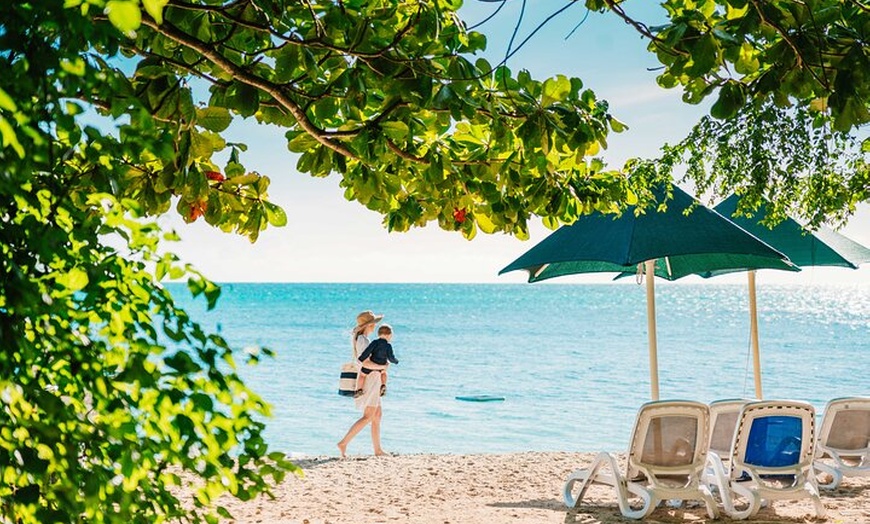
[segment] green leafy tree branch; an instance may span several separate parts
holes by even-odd
[[[223,337],[207,333],[176,305],[157,277],[186,278],[193,295],[204,294],[213,307],[220,289],[171,255],[158,252],[160,241],[166,237],[155,224],[137,219],[138,204],[93,192],[83,204],[64,188],[48,191],[53,175],[41,172],[25,182],[2,180],[1,243],[0,340],[5,351],[0,352],[0,421],[0,513],[7,522],[158,522],[168,518],[184,522],[213,522],[227,511],[214,503],[225,492],[245,500],[265,491],[294,467],[280,453],[269,453],[261,433],[270,408],[236,375],[233,353]],[[179,489],[194,494],[193,500],[182,503]],[[115,247],[106,246],[106,238],[113,238]]]
[[[515,77],[505,66],[493,67],[483,59],[473,62],[467,57],[485,48],[485,37],[465,29],[454,13],[460,3],[364,2],[270,4],[254,2],[207,3],[167,2],[158,10],[137,11],[138,3],[109,2],[109,15],[96,14],[96,21],[106,18],[134,38],[117,40],[122,52],[142,58],[130,80],[152,97],[152,109],[174,89],[187,101],[197,90],[182,87],[196,80],[208,84],[209,98],[194,104],[286,128],[289,150],[299,154],[296,170],[318,176],[340,172],[346,197],[384,214],[387,228],[400,231],[436,220],[440,226],[472,237],[479,228],[488,233],[501,231],[525,236],[531,214],[547,217],[549,226],[570,221],[589,209],[615,210],[622,201],[632,198],[624,176],[590,159],[605,145],[608,131],[624,129],[608,112],[607,106],[577,80],[559,77],[540,82],[523,72]],[[111,16],[116,4],[123,4],[127,17]]]
[[[608,131],[622,127],[578,80],[559,77],[542,82],[463,57],[483,47],[483,36],[463,30],[451,3],[306,3],[41,0],[0,4],[0,164],[0,221],[2,288],[0,296],[0,394],[4,401],[0,416],[0,512],[9,522],[105,522],[214,521],[229,514],[215,501],[226,493],[244,500],[265,493],[295,467],[265,445],[261,429],[270,409],[236,376],[233,352],[222,337],[206,332],[177,307],[159,280],[188,278],[189,289],[214,305],[220,289],[158,246],[164,233],[141,218],[166,213],[173,207],[188,221],[199,220],[255,239],[266,225],[284,225],[287,215],[267,197],[269,178],[246,170],[241,160],[246,147],[223,137],[235,118],[251,118],[287,129],[288,148],[299,153],[298,169],[316,175],[340,172],[347,195],[384,214],[391,229],[402,230],[431,221],[471,237],[479,229],[524,234],[532,211],[547,218],[552,227],[592,208],[613,209],[631,195],[624,177],[589,159],[605,144]]]
[[[669,0],[662,3],[667,16],[667,24],[652,26],[629,16],[623,6],[628,3],[609,0],[588,0],[585,4],[592,10],[611,10],[650,40],[649,48],[665,67],[657,79],[663,87],[683,86],[685,102],[695,103],[715,93],[717,98],[711,110],[713,117],[729,119],[751,100],[772,100],[782,107],[796,103],[815,112],[830,112],[835,130],[847,132],[869,121],[870,81],[863,72],[869,69],[866,27],[870,18],[870,11],[861,2],[832,0],[780,1],[732,0]]]
[[[662,88],[683,88],[683,101],[694,105],[712,96],[711,118],[704,118],[680,144],[666,147],[657,167],[638,161],[628,167],[639,175],[670,176],[678,163],[687,165],[687,175],[700,193],[711,191],[718,197],[737,192],[747,197],[745,211],[754,210],[763,199],[773,202],[773,219],[790,215],[800,217],[812,226],[827,222],[842,224],[861,202],[870,201],[870,175],[867,170],[870,141],[863,130],[870,119],[870,59],[867,28],[870,23],[870,10],[862,2],[833,0],[779,1],[735,0],[669,0],[662,3],[668,22],[654,26],[627,13],[629,2],[586,0],[589,9],[614,13],[649,40],[649,47],[664,67],[657,79]]]

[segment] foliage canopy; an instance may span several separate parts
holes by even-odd
[[[227,512],[211,505],[224,491],[244,499],[264,493],[294,467],[279,453],[270,453],[261,434],[269,409],[236,375],[234,352],[221,336],[207,332],[178,307],[159,281],[164,277],[186,278],[191,291],[214,305],[220,289],[159,246],[172,238],[146,219],[176,209],[187,221],[199,220],[255,240],[264,227],[285,225],[286,213],[268,199],[269,178],[244,168],[245,145],[224,138],[235,118],[249,118],[281,129],[302,173],[320,176],[338,172],[346,196],[383,215],[388,229],[399,231],[433,222],[471,238],[479,231],[526,235],[533,214],[553,228],[592,210],[612,211],[646,197],[643,181],[668,175],[675,164],[689,158],[689,174],[701,188],[778,194],[819,221],[846,214],[867,197],[866,160],[849,134],[867,121],[866,6],[838,1],[667,0],[669,25],[653,29],[627,16],[618,1],[585,0],[590,9],[613,11],[646,35],[665,68],[659,79],[662,86],[683,86],[687,103],[718,93],[712,113],[685,143],[667,149],[661,162],[633,162],[625,173],[607,169],[595,156],[623,126],[579,79],[559,76],[541,81],[473,56],[487,46],[483,33],[467,30],[456,13],[461,1],[359,0],[31,0],[0,3],[0,237],[0,515],[9,522],[212,521]],[[179,502],[176,487],[194,484],[193,509]],[[823,156],[805,154],[820,142],[829,145]],[[745,160],[736,175],[729,161]]]
[[[0,507],[4,520],[19,522],[77,521],[106,522],[213,521],[227,512],[212,505],[222,492],[245,499],[266,491],[294,467],[279,453],[269,453],[261,433],[269,408],[237,377],[232,349],[221,336],[207,332],[176,306],[159,281],[165,276],[188,279],[190,290],[214,303],[220,289],[158,247],[172,237],[141,217],[163,214],[173,207],[187,220],[198,220],[256,239],[263,227],[284,225],[286,214],[267,199],[268,178],[243,167],[244,144],[230,143],[222,135],[237,116],[285,128],[290,150],[299,153],[298,170],[318,176],[337,171],[348,196],[385,215],[388,227],[400,231],[432,220],[472,238],[477,229],[525,234],[530,213],[565,222],[592,208],[609,210],[631,196],[624,177],[589,159],[621,125],[579,80],[557,77],[543,82],[466,57],[486,44],[482,35],[464,30],[452,2],[324,2],[113,0],[36,0],[0,4],[0,237],[2,241],[0,311],[0,395],[3,399],[0,429]],[[196,492],[192,508],[178,499],[179,485]],[[222,166],[213,159],[226,152]]]
[[[870,139],[859,140],[861,128],[870,122],[870,6],[858,1],[825,0],[787,1],[730,0],[667,0],[662,3],[668,22],[653,26],[627,13],[628,2],[608,0],[585,0],[588,9],[614,12],[649,40],[649,47],[664,67],[656,80],[664,88],[683,87],[683,101],[694,105],[712,96],[711,118],[704,118],[680,144],[665,149],[663,157],[654,166],[645,161],[630,167],[642,174],[654,173],[669,178],[676,162],[688,164],[687,177],[695,183],[698,193],[709,191],[722,198],[736,191],[744,195],[743,211],[753,211],[763,199],[771,201],[774,219],[791,213],[814,225],[827,221],[842,223],[854,212],[856,204],[870,200],[870,175],[867,168]]]

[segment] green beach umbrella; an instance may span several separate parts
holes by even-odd
[[[672,184],[673,195],[665,211],[648,210],[636,215],[634,207],[629,207],[621,216],[607,215],[597,212],[580,217],[575,223],[560,228],[501,270],[499,274],[516,270],[528,270],[530,283],[570,274],[602,272],[633,273],[637,270],[669,280],[675,280],[688,275],[768,268],[798,271],[782,254],[743,230],[716,212],[705,207],[676,186]],[[647,278],[647,308],[650,363],[651,396],[654,401],[659,398],[655,317],[654,278]],[[664,202],[664,191],[660,189],[655,192],[657,202]],[[692,206],[692,212],[685,213]]]
[[[732,195],[713,209],[726,217],[747,231],[783,253],[795,264],[800,267],[811,266],[838,266],[857,269],[860,264],[870,262],[870,249],[824,226],[814,231],[810,231],[789,217],[772,229],[760,223],[766,215],[766,208],[762,204],[752,218],[741,216],[735,216],[739,201],[739,195]],[[750,319],[750,336],[753,359],[756,398],[762,399],[762,388],[756,300],[756,285],[755,272],[751,270],[748,275]]]

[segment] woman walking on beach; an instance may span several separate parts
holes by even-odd
[[[382,416],[381,401],[381,373],[371,373],[364,382],[362,394],[355,398],[356,408],[362,410],[363,414],[351,427],[341,441],[337,444],[342,457],[346,457],[346,450],[349,443],[367,424],[371,423],[371,434],[374,453],[377,457],[385,454],[381,447],[380,436],[380,425]],[[376,315],[371,311],[364,311],[357,316],[357,324],[352,333],[352,343],[354,347],[354,357],[361,355],[370,343],[368,336],[374,331],[376,323],[382,319],[384,315]],[[373,370],[385,370],[386,366],[375,364],[367,359],[366,367]],[[359,367],[360,362],[355,358]]]

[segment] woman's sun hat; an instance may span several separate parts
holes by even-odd
[[[384,315],[378,315],[374,314],[371,310],[367,310],[362,312],[357,315],[357,328],[376,323],[383,319]]]

